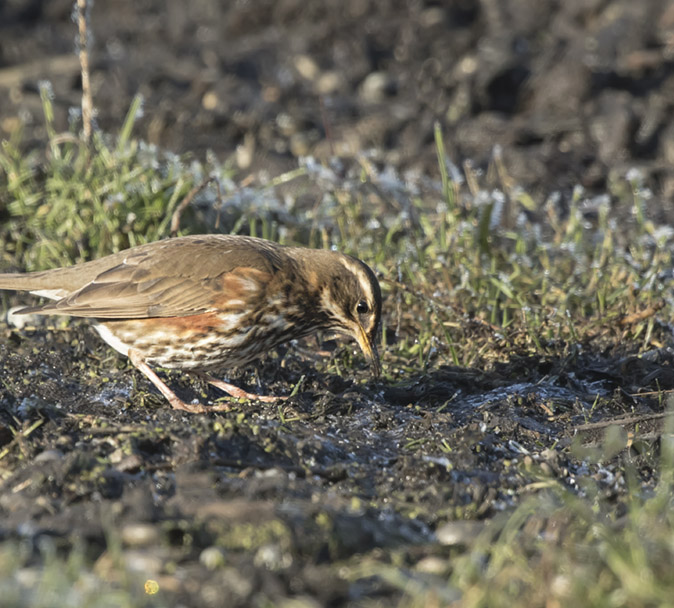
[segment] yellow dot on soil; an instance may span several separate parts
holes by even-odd
[[[158,582],[152,579],[147,579],[144,585],[144,589],[146,594],[151,595],[157,594],[159,590],[159,586]]]

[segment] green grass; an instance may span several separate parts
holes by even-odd
[[[578,495],[556,481],[546,484],[545,490],[524,498],[513,514],[496,519],[470,553],[453,562],[449,585],[462,591],[465,606],[566,606],[671,606],[674,596],[674,573],[670,567],[674,558],[674,460],[674,430],[671,423],[662,437],[662,458],[659,483],[653,491],[643,491],[638,481],[637,472],[626,457],[622,471],[627,491],[618,508],[614,497],[607,499],[591,478],[583,480],[583,495]]]
[[[31,270],[67,264],[104,255],[127,247],[169,236],[172,215],[180,201],[208,174],[220,179],[228,177],[223,167],[203,166],[160,151],[155,147],[130,138],[133,124],[141,109],[141,98],[134,99],[118,137],[112,138],[96,132],[90,147],[75,135],[75,125],[68,133],[58,134],[55,130],[49,84],[41,83],[41,93],[45,119],[50,139],[45,159],[40,150],[24,153],[20,130],[9,140],[3,141],[0,156],[2,179],[0,198],[4,219],[0,233],[0,244],[4,264],[22,267]]]
[[[413,568],[398,566],[375,559],[358,560],[347,572],[352,581],[376,576],[406,592],[400,607],[413,608],[451,605],[469,608],[522,606],[643,607],[672,605],[674,596],[674,573],[671,568],[674,552],[674,418],[670,418],[662,438],[659,467],[660,479],[654,488],[646,490],[640,485],[638,472],[627,454],[623,452],[617,474],[622,475],[626,491],[621,497],[607,496],[590,476],[581,480],[580,491],[574,490],[541,472],[537,481],[530,484],[530,492],[521,496],[516,509],[492,517],[477,537],[463,545],[452,546],[444,552],[437,551],[429,574],[429,561],[421,561]],[[610,438],[597,453],[611,452]]]
[[[7,608],[30,606],[34,608],[49,608],[75,606],[86,608],[135,608],[168,606],[161,593],[156,580],[144,577],[138,572],[131,571],[121,559],[119,554],[106,554],[92,567],[84,549],[77,546],[61,553],[46,535],[41,540],[37,555],[30,543],[5,542],[0,547],[0,591],[3,606]],[[34,561],[39,555],[39,563]]]

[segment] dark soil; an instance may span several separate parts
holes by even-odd
[[[258,391],[286,395],[301,381],[298,394],[279,404],[233,403],[229,412],[194,417],[171,410],[143,377],[97,340],[86,324],[19,330],[4,327],[0,334],[0,472],[0,538],[37,540],[48,536],[65,548],[80,540],[103,572],[111,535],[118,535],[129,568],[158,581],[164,597],[204,606],[240,606],[292,597],[314,598],[321,605],[357,604],[367,598],[390,602],[403,592],[365,567],[369,559],[410,567],[426,557],[450,555],[455,520],[483,520],[512,506],[542,472],[574,488],[580,475],[593,476],[609,495],[619,483],[599,467],[589,472],[564,450],[582,430],[584,450],[597,445],[608,420],[623,419],[643,481],[648,483],[662,410],[657,402],[632,397],[637,391],[674,389],[674,355],[664,348],[639,359],[616,346],[620,339],[575,348],[564,344],[547,358],[525,352],[487,370],[451,368],[433,361],[395,385],[374,383],[350,346],[328,344],[328,357],[310,357],[315,341],[273,355],[253,369],[234,373],[232,380]],[[135,92],[145,95],[145,112],[135,134],[168,149],[201,157],[209,148],[222,158],[239,150],[240,178],[263,169],[271,176],[296,165],[296,155],[356,155],[372,147],[380,161],[437,176],[433,124],[440,120],[451,159],[487,169],[497,143],[511,177],[534,194],[560,190],[567,199],[576,184],[601,192],[636,166],[658,199],[649,212],[665,220],[672,212],[674,135],[672,40],[674,13],[669,2],[546,2],[517,0],[472,2],[270,0],[251,2],[121,0],[94,4],[92,72],[99,127],[116,132]],[[73,52],[72,0],[10,0],[0,5],[0,129],[7,134],[23,119],[30,147],[45,144],[37,82],[47,77],[53,83],[58,123],[66,129],[68,110],[80,102],[79,64]],[[167,379],[184,399],[214,400],[221,394],[171,373]],[[356,372],[337,373],[354,356]]]
[[[629,396],[642,389],[674,388],[672,352],[654,352],[647,358],[573,354],[561,359],[534,357],[517,358],[487,373],[440,366],[394,387],[368,382],[365,368],[349,379],[314,370],[314,364],[293,351],[265,360],[256,370],[267,392],[285,393],[305,375],[299,394],[280,404],[234,403],[230,412],[207,415],[187,415],[171,410],[145,379],[93,338],[85,322],[63,329],[5,330],[1,339],[0,444],[8,451],[3,460],[6,474],[0,499],[3,538],[56,539],[65,544],[84,541],[92,558],[104,562],[110,533],[119,536],[126,560],[145,577],[157,580],[167,595],[200,605],[218,605],[227,596],[229,605],[247,605],[265,596],[275,602],[286,596],[307,595],[328,606],[371,597],[396,597],[401,591],[374,577],[353,581],[333,564],[356,564],[374,551],[387,550],[393,563],[401,559],[412,564],[427,556],[448,555],[457,532],[451,527],[456,520],[484,520],[514,505],[528,486],[543,475],[575,488],[589,472],[608,494],[616,492],[622,478],[612,465],[591,471],[563,451],[582,430],[585,448],[598,445],[609,420],[624,420],[622,427],[633,433],[633,457],[646,484],[655,461],[653,442],[662,421],[661,411]],[[168,380],[186,398],[217,399],[217,394],[172,374]],[[242,373],[234,379],[255,385],[253,373]]]

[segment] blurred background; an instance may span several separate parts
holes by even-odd
[[[592,192],[609,192],[632,168],[640,171],[639,177],[653,191],[652,212],[668,220],[674,195],[674,3],[670,0],[566,0],[562,3],[549,0],[321,0],[190,1],[178,0],[113,0],[93,4],[91,65],[94,97],[100,129],[116,133],[135,93],[144,95],[144,115],[137,125],[136,135],[167,149],[200,157],[210,148],[223,160],[232,154],[243,173],[263,169],[273,175],[296,166],[297,156],[314,155],[321,161],[333,154],[347,157],[371,151],[375,160],[399,169],[438,175],[432,125],[441,122],[449,157],[459,165],[469,158],[476,168],[487,167],[496,143],[502,146],[504,164],[513,180],[541,199],[558,190],[567,198],[576,184]],[[0,10],[0,136],[7,137],[22,121],[31,144],[40,146],[46,138],[37,82],[48,78],[54,87],[57,125],[67,130],[69,108],[80,105],[80,72],[75,52],[72,0],[2,0]]]

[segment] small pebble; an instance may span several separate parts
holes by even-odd
[[[225,554],[222,548],[212,546],[204,549],[200,554],[199,559],[200,563],[210,570],[214,570],[221,567],[225,564]]]
[[[429,556],[420,560],[416,565],[416,570],[424,573],[438,575],[445,575],[448,570],[448,560],[435,556]]]
[[[476,521],[453,521],[445,524],[436,530],[436,536],[440,544],[447,546],[464,545],[470,545],[477,537],[481,533],[485,526],[484,522]]]
[[[124,526],[121,531],[122,540],[125,545],[131,547],[138,547],[151,545],[159,542],[159,535],[157,527],[150,524],[140,523],[132,523]]]
[[[48,449],[36,455],[34,459],[34,463],[42,463],[56,461],[61,460],[64,456],[63,452],[57,449]]]

